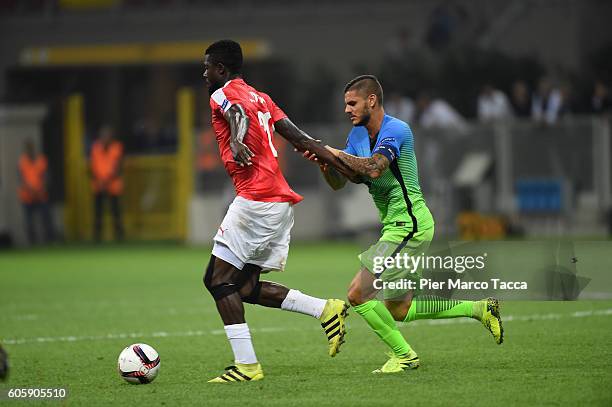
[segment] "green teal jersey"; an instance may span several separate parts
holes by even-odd
[[[365,126],[354,126],[348,136],[345,152],[360,157],[370,157],[374,154],[378,153],[388,157],[390,164],[389,168],[378,178],[365,181],[370,193],[379,212],[379,217],[383,227],[381,240],[400,243],[402,240],[409,239],[417,233],[433,227],[434,221],[423,196],[419,183],[417,164],[414,148],[413,134],[408,124],[389,115],[385,115],[376,140],[371,140]]]

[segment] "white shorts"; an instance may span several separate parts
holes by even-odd
[[[250,200],[237,196],[230,206],[214,238],[213,255],[241,269],[248,263],[260,266],[263,271],[283,271],[287,260],[290,240],[290,233],[294,220],[292,204],[288,202],[263,202]]]

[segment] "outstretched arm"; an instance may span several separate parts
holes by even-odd
[[[320,163],[327,164],[333,167],[339,172],[345,176],[353,182],[360,182],[355,172],[351,169],[337,157],[328,150],[321,142],[314,139],[300,129],[287,118],[277,121],[274,125],[276,130],[279,134],[293,145],[295,149],[302,153],[307,152],[315,155]]]
[[[243,141],[248,129],[249,123],[249,119],[241,105],[237,104],[233,104],[224,114],[225,119],[228,121],[230,128],[230,147],[235,161],[241,166],[252,165],[251,160],[254,154]]]
[[[376,153],[371,157],[357,157],[340,150],[334,149],[330,147],[327,147],[330,151],[335,156],[354,172],[359,175],[374,179],[380,177],[389,167],[390,163],[388,158],[384,154]]]

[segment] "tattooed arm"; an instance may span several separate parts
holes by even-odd
[[[249,120],[242,106],[238,104],[234,104],[224,113],[224,117],[228,121],[230,128],[230,147],[235,161],[241,166],[252,165],[251,158],[254,157],[254,154],[243,141],[248,129],[249,124]]]
[[[358,157],[330,147],[327,147],[335,156],[358,175],[367,177],[373,179],[380,177],[389,167],[390,163],[388,158],[384,155],[376,152],[372,157]]]

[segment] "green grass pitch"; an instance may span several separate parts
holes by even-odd
[[[497,347],[489,333],[476,321],[432,323],[422,320],[400,328],[421,358],[422,368],[405,374],[380,377],[369,373],[386,361],[385,348],[356,313],[350,312],[347,341],[337,358],[328,358],[326,341],[317,321],[307,316],[247,305],[247,320],[252,330],[255,347],[267,378],[260,382],[229,385],[209,385],[205,382],[232,363],[232,355],[215,308],[201,281],[210,249],[161,245],[83,246],[0,252],[0,338],[9,354],[12,368],[8,383],[0,383],[0,388],[25,387],[67,387],[70,393],[64,405],[212,405],[273,406],[318,405],[351,406],[409,405],[413,406],[612,405],[612,301],[544,302],[502,302],[502,316],[507,316],[505,343]],[[287,271],[266,276],[315,296],[344,298],[347,285],[357,268],[358,245],[332,243],[292,245]],[[137,342],[148,343],[159,351],[162,365],[156,381],[148,385],[129,385],[116,372],[117,356],[126,345]],[[3,405],[20,404],[0,399]]]

